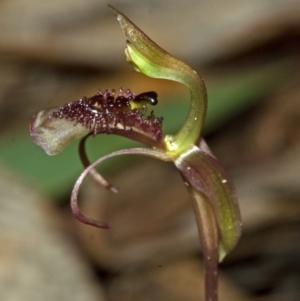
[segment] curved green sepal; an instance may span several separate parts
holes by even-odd
[[[176,81],[185,85],[189,88],[191,96],[191,104],[187,119],[178,133],[174,136],[168,135],[165,139],[166,147],[170,155],[175,158],[192,144],[198,144],[200,141],[200,137],[206,113],[207,101],[206,89],[203,81],[196,71],[183,62],[169,54],[154,42],[142,31],[125,16],[114,8],[110,6],[116,15],[119,22],[127,38],[127,48],[125,52],[128,61],[133,64],[135,69],[150,77],[166,79]]]

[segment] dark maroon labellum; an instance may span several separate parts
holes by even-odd
[[[117,97],[115,94],[115,90],[108,89],[104,91],[100,91],[95,95],[91,97],[84,97],[76,101],[73,101],[61,107],[49,117],[64,118],[73,121],[77,124],[79,123],[86,127],[90,128],[94,133],[95,136],[98,133],[103,133],[110,134],[115,128],[123,129],[129,133],[133,127],[140,129],[146,133],[154,136],[158,140],[162,135],[162,118],[156,118],[152,111],[149,116],[145,116],[147,103],[153,105],[157,104],[157,93],[153,91],[141,93],[137,95],[128,90],[121,88]],[[131,102],[141,103],[142,106],[138,108],[131,108]]]

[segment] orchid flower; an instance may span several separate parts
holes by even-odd
[[[113,192],[117,192],[116,188],[104,179],[94,168],[108,158],[123,155],[140,155],[152,157],[160,160],[172,162],[177,167],[188,190],[194,211],[204,258],[205,276],[205,300],[216,301],[218,297],[217,281],[218,273],[218,264],[236,245],[241,233],[241,218],[235,189],[232,182],[201,136],[207,108],[207,97],[205,85],[198,73],[186,64],[162,49],[124,15],[110,6],[117,18],[125,34],[127,41],[125,52],[127,61],[132,64],[135,70],[150,77],[165,79],[182,83],[190,90],[190,108],[186,119],[183,125],[176,135],[165,135],[162,130],[162,118],[155,117],[154,113],[147,114],[148,107],[157,104],[157,94],[153,91],[137,94],[122,88],[117,92],[109,89],[102,91],[91,97],[84,97],[55,109],[42,111],[35,115],[30,125],[30,134],[36,144],[43,148],[48,155],[54,155],[60,152],[72,141],[78,138],[82,138],[79,148],[81,160],[86,168],[76,182],[71,195],[71,207],[75,217],[83,223],[102,228],[110,228],[107,223],[91,219],[81,213],[77,203],[78,191],[85,177],[89,174],[100,184]],[[146,147],[126,149],[113,152],[100,158],[92,164],[88,160],[85,150],[85,143],[87,136],[96,136],[101,133],[121,135],[143,143]]]

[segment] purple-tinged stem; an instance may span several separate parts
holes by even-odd
[[[204,264],[205,282],[205,301],[217,301],[218,299],[218,231],[216,219],[211,205],[207,199],[203,194],[196,190],[186,181],[186,184],[191,195],[192,202],[197,224],[199,236],[201,244],[203,255]]]

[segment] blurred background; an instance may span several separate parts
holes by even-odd
[[[164,116],[164,131],[174,134],[184,119],[188,108],[188,93],[183,86],[165,81],[151,79],[134,72],[124,59],[125,38],[105,0],[53,0],[49,1],[27,0],[2,0],[0,4],[0,277],[1,301],[45,300],[102,301],[203,300],[203,272],[200,246],[193,215],[186,191],[175,168],[171,165],[140,157],[111,160],[99,169],[120,190],[116,196],[100,188],[90,178],[81,189],[80,205],[84,213],[91,217],[109,222],[113,229],[101,230],[81,224],[70,214],[69,198],[74,182],[82,170],[77,150],[78,142],[73,143],[57,156],[49,157],[28,136],[28,126],[34,114],[43,109],[59,106],[83,96],[92,96],[100,89],[126,87],[137,93],[155,89],[159,96],[159,103],[155,109],[156,116]],[[242,238],[237,247],[220,266],[220,300],[245,300],[254,301],[299,300],[300,296],[300,139],[300,2],[296,0],[274,0],[154,1],[113,0],[108,2],[124,13],[162,47],[189,64],[203,76],[207,85],[209,103],[204,135],[215,154],[233,178],[238,192],[244,225]],[[86,147],[92,161],[110,151],[136,145],[123,138],[103,135],[89,140]]]

